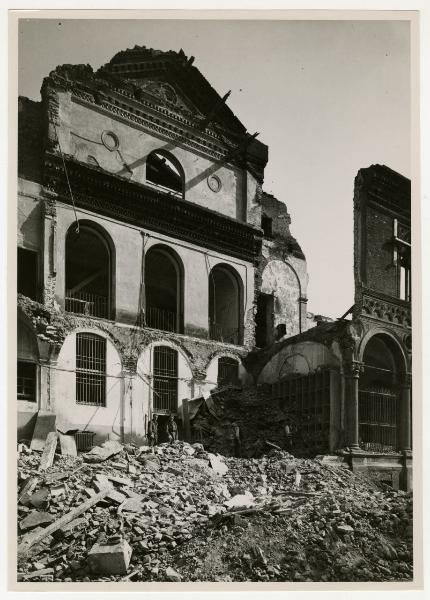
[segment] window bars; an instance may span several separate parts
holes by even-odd
[[[166,346],[156,346],[154,349],[153,410],[157,414],[168,414],[177,412],[178,391],[178,355],[176,350]]]
[[[238,381],[238,363],[235,359],[228,357],[220,357],[218,360],[218,374],[217,383],[219,387],[231,384],[231,385],[235,385]]]
[[[79,404],[99,406],[106,406],[106,339],[94,334],[84,333],[76,334],[76,403]]]
[[[380,452],[395,451],[397,447],[397,435],[398,401],[397,394],[391,390],[387,389],[359,390],[359,426],[360,446],[365,450]]]
[[[329,369],[304,375],[293,375],[279,382],[272,385],[272,397],[278,399],[279,405],[285,414],[289,424],[293,431],[295,449],[306,455],[319,454],[329,450],[330,418],[331,373]]]

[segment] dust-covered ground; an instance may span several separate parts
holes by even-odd
[[[200,444],[177,442],[173,445],[160,445],[152,454],[149,448],[107,444],[106,449],[73,458],[56,454],[52,465],[45,471],[39,471],[41,454],[22,446],[18,459],[19,500],[18,505],[18,581],[279,581],[410,581],[413,575],[412,558],[412,494],[391,489],[350,471],[341,463],[324,459],[298,459],[283,451],[273,450],[261,458],[244,459],[208,454]],[[127,543],[132,551],[130,561],[117,573],[103,563],[95,564],[88,559],[95,544],[117,546]],[[85,510],[81,509],[97,494],[104,496]]]

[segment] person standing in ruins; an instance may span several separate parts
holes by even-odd
[[[173,414],[170,414],[169,417],[166,428],[166,432],[168,436],[169,443],[172,443],[178,439],[178,427]]]
[[[242,452],[241,445],[240,433],[240,429],[237,423],[233,422],[231,425],[234,449],[234,455],[237,457],[241,457]]]
[[[149,422],[148,427],[148,436],[149,444],[153,449],[158,443],[158,416],[156,413]]]

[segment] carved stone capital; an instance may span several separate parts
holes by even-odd
[[[345,374],[347,377],[354,378],[359,378],[361,372],[363,372],[364,368],[364,363],[359,361],[358,361],[353,360],[345,364]]]

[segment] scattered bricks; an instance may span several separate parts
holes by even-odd
[[[49,513],[37,511],[34,511],[31,513],[20,522],[20,530],[25,531],[30,530],[42,525],[46,525],[47,523],[51,523],[54,521],[54,517]]]
[[[88,555],[88,562],[90,569],[93,573],[108,575],[122,575],[126,574],[130,561],[132,552],[131,548],[126,540],[121,540],[119,543],[111,545],[95,544],[90,551]]]

